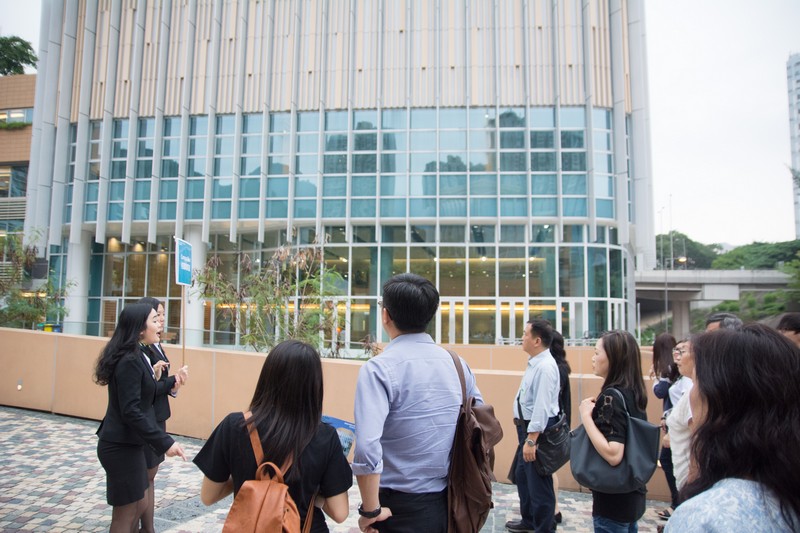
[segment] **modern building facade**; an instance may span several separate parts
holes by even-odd
[[[169,329],[180,325],[180,290],[172,273],[173,235],[192,242],[194,267],[218,254],[233,280],[239,277],[236,256],[245,252],[258,262],[287,241],[299,247],[321,242],[327,262],[346,278],[342,296],[336,300],[343,322],[340,339],[355,347],[368,335],[385,341],[379,322],[380,287],[392,274],[409,271],[429,277],[441,291],[442,305],[430,332],[443,343],[497,343],[520,337],[527,317],[545,316],[569,338],[583,338],[611,328],[632,328],[635,319],[633,271],[655,266],[643,0],[506,0],[270,0],[44,0],[25,232],[46,228],[50,266],[61,279],[72,282],[65,331],[105,335],[123,304],[145,295],[166,299]],[[190,292],[184,314],[188,344],[237,343],[220,310]]]
[[[789,56],[787,63],[787,72],[789,115],[791,158],[793,182],[793,191],[795,222],[795,238],[800,240],[800,53]]]
[[[33,116],[35,75],[0,76],[0,277],[7,275],[11,267],[5,252],[4,240],[8,234],[21,234],[23,230],[25,215],[27,180],[31,142],[31,127]]]

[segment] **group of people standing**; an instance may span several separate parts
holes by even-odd
[[[684,532],[749,530],[771,532],[800,530],[800,464],[796,452],[800,437],[800,313],[785,313],[776,330],[760,324],[743,324],[739,318],[729,313],[715,313],[707,318],[705,332],[677,341],[667,333],[657,337],[654,344],[653,363],[654,393],[664,400],[663,433],[661,463],[672,496],[671,507],[657,513],[666,523],[665,531]]]
[[[436,344],[427,331],[439,305],[439,293],[429,280],[406,272],[384,283],[380,321],[390,340],[380,355],[367,361],[359,370],[355,395],[356,438],[352,465],[346,459],[334,428],[321,422],[323,391],[322,365],[318,351],[293,339],[276,345],[265,359],[248,411],[229,414],[222,420],[193,461],[204,474],[200,495],[206,505],[237,492],[246,480],[255,479],[257,465],[250,441],[251,427],[257,430],[266,458],[277,465],[291,464],[284,477],[301,516],[318,532],[327,531],[326,516],[341,523],[349,513],[348,490],[356,477],[361,498],[358,523],[360,531],[445,533],[448,529],[447,482],[451,448],[462,398],[461,383],[450,353]],[[730,531],[734,530],[797,531],[800,525],[800,382],[800,349],[778,332],[762,325],[740,326],[702,334],[672,346],[665,342],[654,361],[657,394],[673,407],[665,418],[670,454],[675,490],[667,531]],[[168,361],[158,349],[161,321],[158,306],[141,302],[126,307],[96,366],[95,381],[109,387],[109,408],[99,430],[98,456],[108,476],[108,501],[113,507],[111,531],[152,531],[153,479],[163,455],[186,458],[182,448],[167,434],[155,403],[186,384],[187,369],[167,377]],[[528,362],[512,407],[518,442],[513,477],[519,491],[521,519],[506,523],[508,531],[553,532],[559,521],[555,477],[539,475],[535,467],[538,436],[564,415],[570,417],[569,366],[565,358],[563,337],[544,319],[527,322],[521,344]],[[579,402],[579,419],[598,454],[614,467],[625,457],[627,415],[645,420],[646,396],[639,345],[627,331],[611,331],[598,339],[592,361],[594,373],[604,380],[599,395]],[[634,532],[645,509],[645,489],[621,494],[593,493],[592,521],[596,532]],[[468,395],[484,403],[473,372],[461,358]]]
[[[129,533],[133,531],[154,532],[154,480],[160,464],[165,456],[177,456],[187,460],[183,449],[166,431],[166,421],[171,415],[168,396],[175,396],[188,379],[188,367],[184,366],[173,375],[169,375],[170,363],[161,345],[161,335],[164,330],[164,308],[162,303],[152,298],[143,298],[136,303],[128,305],[123,309],[111,338],[97,360],[94,373],[95,383],[108,386],[108,403],[106,413],[97,432],[98,438],[97,454],[107,478],[107,502],[113,507],[110,531]]]

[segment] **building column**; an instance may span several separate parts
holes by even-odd
[[[93,233],[88,231],[81,231],[77,242],[70,242],[68,246],[66,280],[74,284],[69,290],[65,299],[65,306],[69,314],[64,321],[63,326],[64,333],[85,335],[88,317],[89,283],[89,269],[93,237]]]
[[[204,300],[198,293],[196,289],[187,287],[186,292],[185,312],[185,345],[190,346],[202,346],[204,330]],[[207,245],[202,239],[202,227],[193,225],[185,227],[185,240],[192,245],[192,271],[199,269],[207,262]]]
[[[672,335],[678,340],[686,337],[691,333],[690,316],[690,301],[677,301],[673,300],[670,303],[672,314]]]

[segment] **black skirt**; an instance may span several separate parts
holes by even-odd
[[[162,463],[165,459],[165,454],[157,455],[149,446],[145,445],[144,448],[146,460],[146,465],[147,469],[151,469],[156,467]],[[156,423],[166,434],[166,421],[161,421]]]
[[[98,459],[106,472],[107,486],[107,504],[114,506],[121,506],[136,502],[142,499],[149,485],[144,445],[132,445],[99,440],[97,448]]]

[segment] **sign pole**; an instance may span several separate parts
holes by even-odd
[[[186,300],[186,287],[191,284],[192,262],[192,245],[188,242],[175,236],[175,268],[176,284],[181,285],[182,296],[181,297],[181,326],[180,330],[182,359],[182,366],[185,366],[185,353],[186,341],[185,337],[186,333],[185,326]]]

